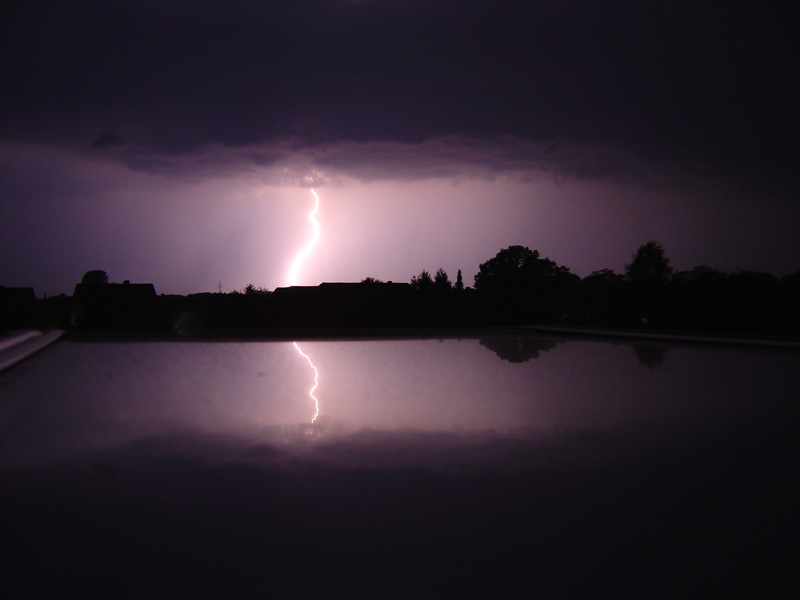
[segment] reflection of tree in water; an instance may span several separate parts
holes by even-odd
[[[522,363],[539,357],[539,353],[547,351],[556,347],[561,342],[552,339],[529,336],[511,336],[506,335],[481,339],[480,344],[496,353],[502,359],[514,363]]]
[[[648,344],[632,344],[636,356],[640,363],[653,370],[659,367],[663,361],[666,353],[669,348],[667,346],[663,346]]]

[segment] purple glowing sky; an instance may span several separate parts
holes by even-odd
[[[152,281],[163,294],[224,290],[285,285],[289,264],[310,236],[311,184],[320,193],[320,242],[303,266],[300,284],[360,280],[367,276],[405,282],[422,269],[461,271],[468,286],[479,265],[510,244],[528,245],[582,276],[605,266],[620,271],[638,245],[654,237],[663,243],[677,270],[707,264],[724,270],[759,269],[781,275],[800,270],[798,185],[792,152],[797,136],[797,59],[791,18],[766,4],[740,12],[727,4],[674,3],[655,9],[632,2],[420,2],[395,0],[197,3],[168,0],[160,2],[19,3],[3,17],[0,63],[0,285],[34,286],[38,295],[68,292],[88,269],[105,269],[112,280]]]

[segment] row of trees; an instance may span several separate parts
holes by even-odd
[[[412,276],[410,283],[413,288],[424,291],[427,290],[445,290],[454,289],[459,291],[464,289],[462,274],[460,269],[458,270],[457,277],[455,284],[451,282],[448,275],[444,269],[440,267],[432,278],[429,272],[425,270],[421,271],[418,275]]]
[[[450,290],[468,298],[450,302],[451,309],[463,312],[465,320],[482,324],[557,323],[565,324],[765,333],[800,333],[800,273],[779,279],[772,274],[749,271],[725,273],[707,266],[699,266],[689,271],[675,272],[662,244],[652,239],[641,245],[632,256],[622,275],[609,268],[595,271],[583,279],[536,251],[520,245],[504,248],[493,258],[481,264],[474,280],[474,289],[465,294],[459,270],[458,284],[451,287],[447,274],[440,268],[433,277],[425,270],[411,279],[411,285],[420,291]],[[444,315],[440,300],[435,311]]]

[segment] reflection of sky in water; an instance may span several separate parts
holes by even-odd
[[[796,479],[800,353],[727,347],[574,340],[519,335],[446,340],[304,341],[299,344],[319,370],[320,417],[311,425],[313,370],[290,342],[60,342],[0,375],[0,515],[5,546],[0,572],[8,597],[53,596],[64,590],[97,590],[99,596],[150,597],[174,588],[192,596],[297,598],[318,595],[341,597],[507,597],[528,589],[534,597],[568,597],[728,597],[733,589],[758,589],[758,597],[785,597],[797,567],[792,553],[798,500],[790,483]]]
[[[309,395],[314,373],[289,342],[165,342],[103,343],[61,342],[0,377],[0,463],[41,459],[130,444],[139,440],[188,432],[274,446],[323,440],[329,442],[360,431],[466,435],[480,433],[504,437],[558,435],[575,432],[620,431],[632,426],[640,431],[700,427],[744,417],[753,407],[788,401],[800,386],[798,354],[697,346],[652,347],[592,341],[563,341],[519,336],[514,338],[347,341],[307,341],[301,345],[319,370],[320,418],[311,426],[315,408]]]

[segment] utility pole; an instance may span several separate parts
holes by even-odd
[[[218,293],[222,294],[221,289],[221,280],[219,280],[218,283]]]

